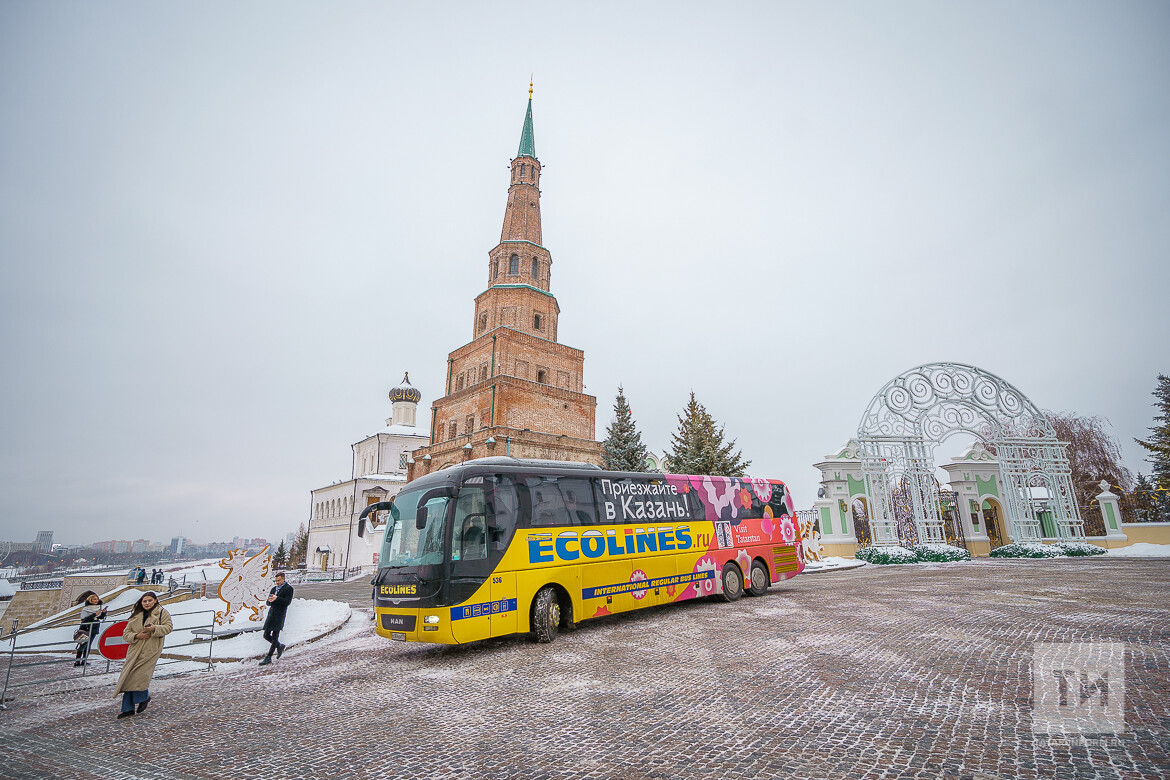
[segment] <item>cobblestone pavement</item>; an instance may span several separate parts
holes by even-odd
[[[294,585],[294,597],[299,598],[333,600],[347,602],[353,607],[370,609],[372,605],[372,594],[371,575],[355,581],[349,582],[305,583]]]
[[[1170,777],[1170,561],[1073,559],[886,567],[798,577],[761,597],[728,604],[698,602],[593,621],[545,646],[510,637],[461,648],[390,643],[373,635],[368,613],[358,613],[344,628],[317,642],[291,649],[271,667],[228,663],[209,671],[154,682],[153,703],[143,715],[116,722],[112,686],[17,701],[0,714],[0,776],[16,778],[370,778],[375,777],[648,778],[1059,777]],[[1032,657],[1034,642],[1124,642],[1126,732],[1114,736],[1056,740],[1032,733]]]

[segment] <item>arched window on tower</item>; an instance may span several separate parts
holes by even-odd
[[[538,370],[537,375],[537,382],[543,384],[547,383],[547,375],[545,370]]]
[[[531,274],[534,279],[539,279],[539,270],[538,259],[533,256],[531,264]]]
[[[461,372],[456,379],[456,391],[462,390],[464,385],[464,376]]]
[[[492,276],[493,280],[498,278],[499,272],[499,263],[494,261],[493,266],[493,271]]]
[[[487,313],[482,313],[479,318],[478,332],[482,333],[486,330],[487,326]]]
[[[509,275],[519,275],[519,258],[517,254],[512,254],[509,259]]]
[[[522,164],[521,167],[520,174],[521,178],[527,177],[526,176],[526,164]]]
[[[543,317],[539,314],[534,314],[534,330],[543,330]]]

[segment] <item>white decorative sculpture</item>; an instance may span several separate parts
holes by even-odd
[[[820,563],[823,550],[821,543],[821,535],[818,522],[809,515],[802,512],[797,514],[800,524],[801,537],[804,562],[809,563]]]
[[[219,598],[227,603],[227,608],[222,612],[217,611],[215,616],[216,624],[223,625],[230,621],[232,615],[245,607],[253,612],[249,619],[258,622],[272,584],[270,578],[271,560],[270,547],[266,546],[252,558],[245,558],[246,550],[233,550],[219,562],[219,566],[229,570],[218,589]]]

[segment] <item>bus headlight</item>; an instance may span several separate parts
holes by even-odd
[[[440,619],[438,615],[428,615],[424,617],[424,623],[429,624],[435,624],[439,623]]]

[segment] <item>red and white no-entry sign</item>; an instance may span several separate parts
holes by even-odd
[[[124,660],[128,654],[129,644],[123,637],[123,633],[128,625],[128,621],[123,620],[110,625],[100,636],[98,648],[101,655],[110,660]]]

